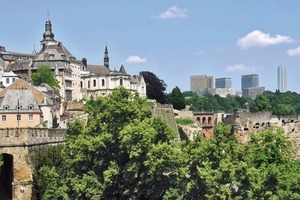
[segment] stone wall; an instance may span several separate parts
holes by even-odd
[[[172,106],[168,105],[155,105],[152,109],[152,115],[155,116],[159,116],[168,123],[173,130],[174,130],[178,137],[179,137],[178,127],[177,126],[174,116],[174,111]]]
[[[28,154],[30,150],[33,146],[42,145],[48,145],[60,143],[64,142],[64,137],[67,129],[57,129],[35,128],[11,128],[9,129],[0,129],[0,142],[1,140],[0,149],[1,154],[5,153],[13,156],[13,169],[12,195],[13,199],[31,199],[31,193],[32,185],[31,187],[32,175],[32,168],[28,159]]]

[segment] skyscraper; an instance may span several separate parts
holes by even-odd
[[[211,88],[212,90],[213,86],[213,78],[212,76],[202,75],[198,75],[194,76],[190,76],[190,90],[197,93],[198,92],[202,89]]]
[[[255,87],[259,87],[259,79],[258,74],[251,74],[247,75],[242,75],[241,84],[241,88],[243,92],[243,88],[244,89]]]
[[[279,66],[277,71],[278,73],[277,72],[278,78],[278,88],[279,92],[283,93],[287,91],[287,80],[286,67],[284,66]]]
[[[215,81],[215,87],[218,88],[231,88],[231,78],[216,78]]]

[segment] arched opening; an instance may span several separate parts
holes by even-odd
[[[208,125],[211,125],[212,121],[211,123],[212,120],[211,117],[208,117]]]
[[[206,117],[203,117],[202,120],[202,124],[205,125],[206,123]]]
[[[1,166],[0,175],[1,182],[0,183],[1,184],[0,188],[0,199],[6,199],[8,196],[11,200],[12,196],[13,178],[13,157],[11,154],[7,154],[6,153],[2,154],[3,165]]]

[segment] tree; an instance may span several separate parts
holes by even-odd
[[[176,86],[172,91],[171,93],[167,95],[167,102],[173,105],[173,108],[180,110],[185,108],[185,99],[182,92],[180,91],[179,87]]]
[[[181,152],[174,144],[175,134],[171,128],[159,117],[152,118],[151,112],[145,100],[137,96],[133,96],[129,91],[122,87],[115,90],[107,97],[92,98],[86,102],[85,110],[89,115],[87,123],[77,121],[70,123],[67,133],[65,147],[63,151],[63,157],[65,164],[64,176],[58,184],[56,181],[56,174],[53,168],[42,169],[47,172],[43,178],[58,187],[61,192],[68,188],[67,193],[68,199],[160,199],[175,196],[172,188],[176,188],[177,180],[176,178],[180,172],[180,159],[177,159]],[[45,183],[44,192],[49,197],[54,197],[53,189]],[[53,178],[49,179],[48,175],[52,174]]]
[[[254,102],[255,107],[255,111],[271,111],[272,106],[269,101],[269,100],[266,95],[262,94],[261,94],[257,96]]]
[[[162,103],[162,104],[166,103],[166,96],[165,91],[167,86],[165,82],[157,77],[154,73],[147,71],[142,71],[138,74],[142,75],[146,83],[146,92],[148,99],[155,99],[158,103]]]
[[[36,72],[32,74],[31,79],[34,85],[38,86],[42,83],[46,83],[54,89],[56,90],[59,89],[59,82],[56,78],[55,80],[54,74],[50,68],[50,67],[42,65],[43,66],[39,66]]]

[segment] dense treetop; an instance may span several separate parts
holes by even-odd
[[[252,112],[266,111],[270,111],[276,115],[289,115],[300,114],[300,94],[293,92],[279,93],[278,91],[274,92],[267,91],[262,94],[257,96],[256,99],[252,100],[244,97],[234,96],[221,97],[218,95],[213,95],[208,93],[203,96],[200,96],[195,93],[188,91],[189,92],[183,92],[185,99],[185,104],[191,106],[191,110],[196,111],[201,111],[218,112],[216,111],[232,112],[236,109],[248,109]]]
[[[56,149],[42,150],[38,155],[38,159],[31,158],[35,163],[34,181],[33,186],[40,199],[160,199],[300,199],[300,162],[294,158],[292,143],[284,136],[282,129],[273,127],[253,133],[249,142],[242,145],[238,142],[230,127],[220,123],[214,128],[214,137],[210,139],[199,136],[193,141],[189,141],[181,132],[182,141],[178,140],[171,128],[160,118],[156,117],[153,118],[145,100],[131,94],[122,87],[106,97],[88,100],[85,109],[89,115],[88,122],[75,121],[69,125],[68,132],[65,145]]]
[[[38,86],[42,83],[46,83],[54,89],[59,89],[59,81],[55,78],[54,74],[50,68],[50,67],[42,65],[43,66],[39,66],[36,72],[32,74],[31,79],[34,85]]]
[[[145,81],[146,85],[146,91],[148,99],[153,99],[162,104],[166,103],[166,93],[165,93],[167,85],[162,79],[159,79],[159,77],[153,73],[148,71],[142,71],[138,74],[142,75]]]

